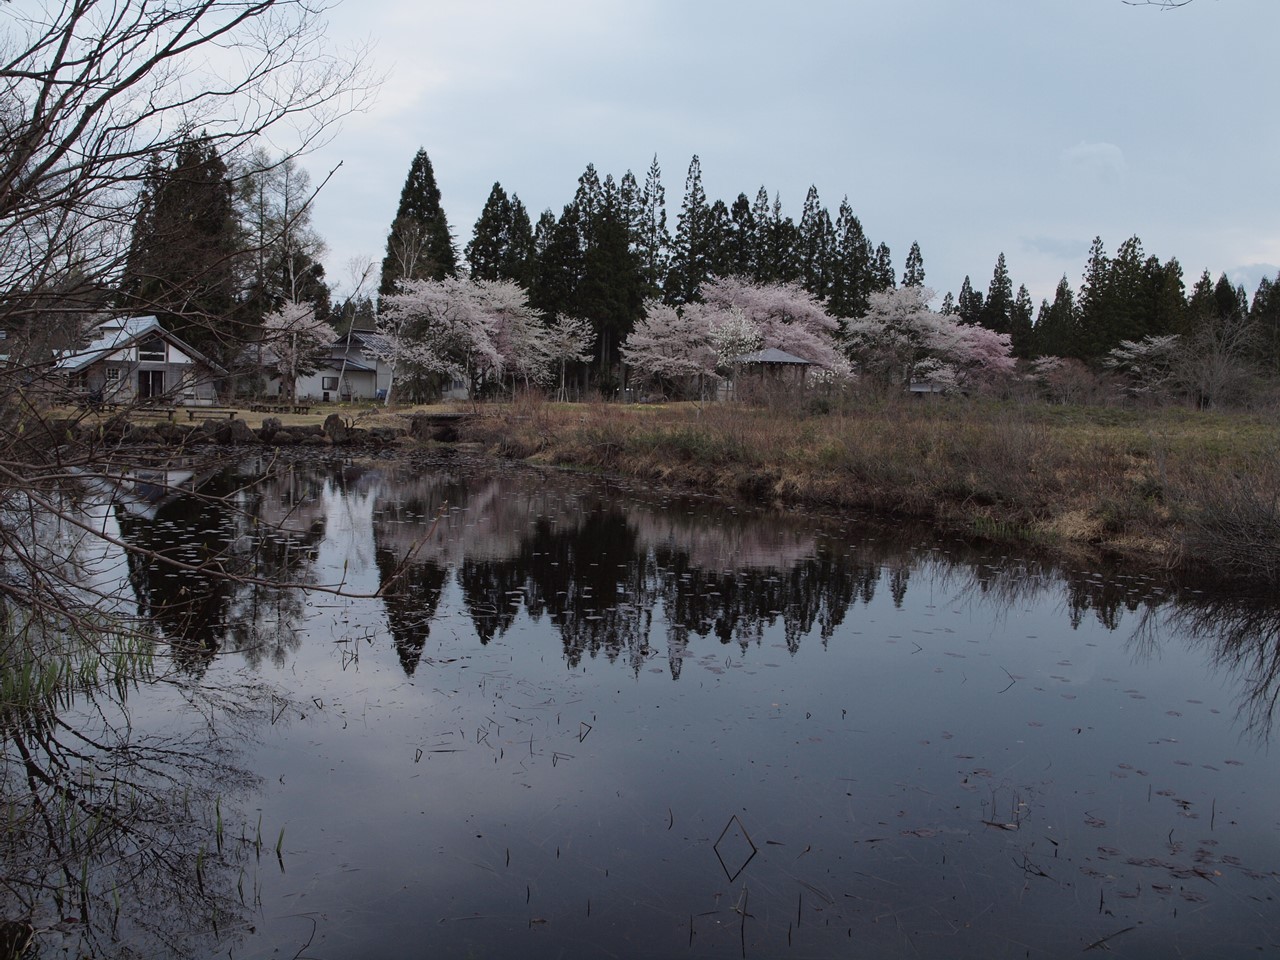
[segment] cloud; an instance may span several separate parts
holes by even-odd
[[[1029,252],[1041,254],[1057,259],[1074,261],[1083,260],[1087,254],[1090,246],[1090,241],[1072,238],[1044,236],[1024,237],[1019,238],[1023,249]]]
[[[1082,141],[1061,153],[1061,161],[1068,171],[1099,182],[1115,182],[1123,179],[1128,167],[1123,152],[1116,144],[1101,142],[1093,143]]]
[[[1229,280],[1233,285],[1242,286],[1251,298],[1263,279],[1275,279],[1280,272],[1280,267],[1274,264],[1264,263],[1252,263],[1229,268],[1225,271]]]

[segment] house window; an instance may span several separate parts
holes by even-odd
[[[138,348],[140,361],[154,361],[163,362],[166,358],[166,344],[160,337],[152,337],[140,343]]]
[[[322,377],[322,390],[332,390],[336,391],[338,387],[338,377]]]
[[[105,379],[107,383],[113,384],[118,382],[120,378],[120,368],[116,367],[105,367]]]

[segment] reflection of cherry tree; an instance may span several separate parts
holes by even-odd
[[[316,371],[320,350],[334,339],[335,333],[328,323],[317,317],[312,304],[287,300],[279,309],[265,316],[262,322],[262,342],[266,350],[267,365],[280,380],[291,400],[296,400],[296,383],[299,375],[305,375]]]

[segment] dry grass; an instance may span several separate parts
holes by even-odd
[[[1274,564],[1239,559],[1276,542],[1280,535],[1247,533],[1275,515],[1280,466],[1280,431],[1273,417],[1191,411],[1053,407],[982,400],[930,401],[884,399],[813,416],[800,409],[756,408],[739,405],[557,405],[526,399],[514,405],[491,408],[468,429],[468,437],[501,454],[625,474],[750,499],[842,509],[863,508],[907,514],[986,536],[1064,548],[1081,545],[1167,564],[1213,565],[1210,528],[1227,537],[1219,518],[1236,515],[1232,577],[1280,576]]]

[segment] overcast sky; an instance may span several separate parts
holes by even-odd
[[[1280,144],[1275,47],[1280,31],[1280,0],[1199,0],[1173,11],[1093,0],[720,0],[348,0],[330,18],[335,41],[371,40],[385,80],[373,110],[347,120],[333,142],[303,161],[317,181],[339,160],[344,164],[319,198],[314,222],[328,242],[330,280],[344,287],[349,258],[365,255],[379,262],[410,161],[420,146],[432,160],[449,222],[461,251],[495,180],[522,198],[534,219],[547,207],[559,214],[588,163],[618,179],[630,168],[641,181],[655,154],[662,168],[670,229],[674,232],[690,158],[699,155],[707,197],[727,202],[765,186],[798,222],[807,189],[814,184],[832,216],[846,194],[873,243],[889,243],[898,275],[911,242],[921,244],[928,283],[940,293],[957,291],[966,273],[984,293],[999,252],[1005,252],[1015,287],[1025,282],[1038,304],[1065,273],[1077,289],[1091,239],[1101,235],[1109,254],[1135,233],[1149,255],[1180,260],[1189,287],[1205,268],[1245,283],[1249,293],[1280,264]]]

